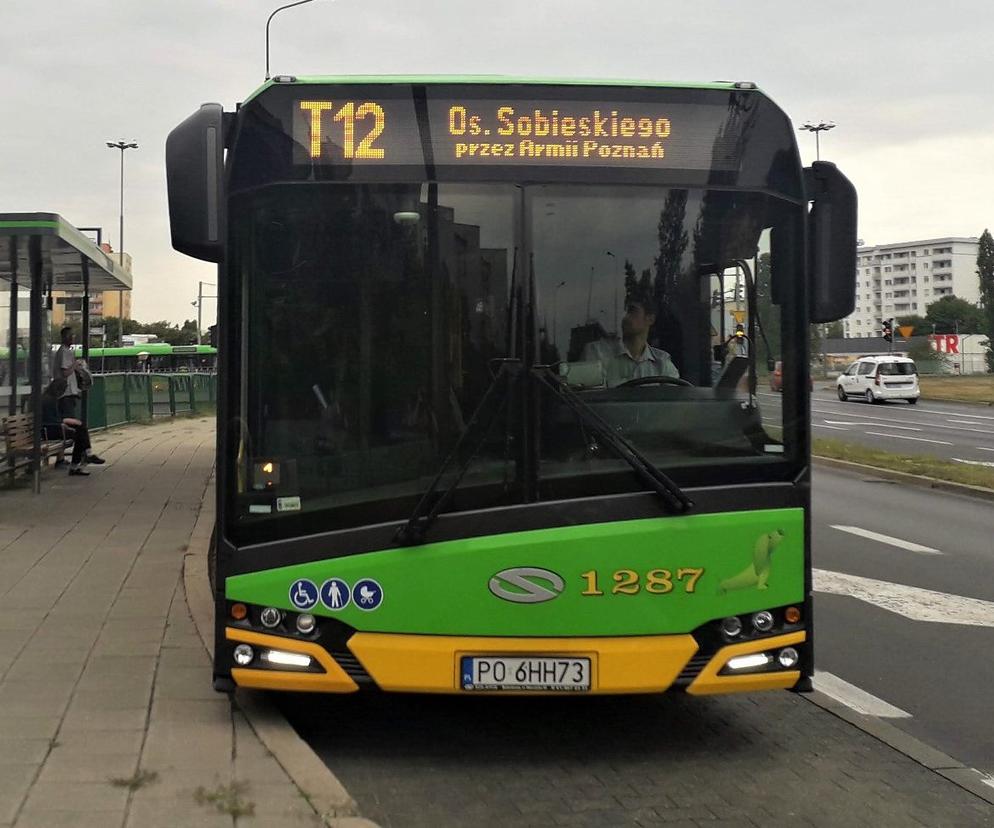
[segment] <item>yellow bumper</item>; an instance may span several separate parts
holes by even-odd
[[[742,675],[719,675],[719,671],[725,666],[730,659],[737,656],[774,650],[802,643],[806,640],[806,632],[800,631],[794,633],[738,644],[729,645],[720,649],[688,687],[687,692],[694,695],[704,695],[791,688],[800,680],[800,671],[792,670]]]
[[[591,693],[637,693],[660,692],[670,686],[697,649],[696,641],[690,635],[650,636],[615,638],[511,638],[444,636],[427,636],[357,633],[349,641],[349,647],[380,687],[389,691],[460,693],[459,672],[460,657],[464,655],[542,655],[587,657],[591,659]]]
[[[460,693],[459,661],[463,655],[490,655],[574,656],[591,658],[591,694],[659,693],[669,689],[698,648],[691,635],[638,636],[610,638],[512,638],[355,633],[347,645],[379,688],[390,692]],[[232,668],[232,678],[238,686],[259,689],[337,693],[355,692],[359,687],[328,653],[318,644],[228,627],[225,635],[230,641],[310,655],[326,671],[322,673],[245,668]],[[689,686],[687,692],[697,695],[751,691],[792,687],[800,677],[799,671],[722,676],[718,674],[731,657],[803,643],[806,637],[804,631],[762,640],[726,646],[715,655]]]

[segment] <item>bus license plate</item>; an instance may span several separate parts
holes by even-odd
[[[590,690],[591,667],[589,658],[568,657],[533,657],[529,658],[505,656],[463,656],[461,660],[461,686],[463,690],[496,691],[500,690],[581,692]]]

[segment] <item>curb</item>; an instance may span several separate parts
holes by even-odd
[[[994,778],[984,776],[981,772],[962,763],[879,718],[859,713],[821,692],[815,690],[800,695],[811,703],[843,720],[928,769],[988,803],[994,805]]]
[[[232,700],[245,716],[251,728],[280,765],[325,826],[329,828],[380,828],[377,824],[358,815],[355,801],[337,778],[298,735],[264,693],[238,690]],[[186,600],[198,634],[213,659],[213,602],[208,582],[206,561],[214,514],[213,508],[202,507],[184,559],[183,577]],[[205,505],[214,491],[211,484],[206,492]]]
[[[812,455],[813,465],[865,474],[871,474],[878,477],[930,489],[955,493],[988,500],[994,500],[994,489],[949,481],[921,475],[917,475],[849,461]]]

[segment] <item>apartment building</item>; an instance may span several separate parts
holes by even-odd
[[[979,240],[975,237],[948,237],[927,240],[859,247],[857,251],[856,303],[854,313],[842,321],[846,338],[879,335],[883,320],[914,314],[924,316],[930,304],[945,295],[953,295],[973,303],[979,302],[980,290],[976,268]]]

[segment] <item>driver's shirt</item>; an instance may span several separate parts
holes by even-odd
[[[679,378],[679,373],[667,352],[647,344],[638,357],[632,355],[622,340],[603,340],[587,344],[581,357],[585,361],[599,360],[604,369],[606,383],[607,387],[614,387],[630,380],[661,376]]]

